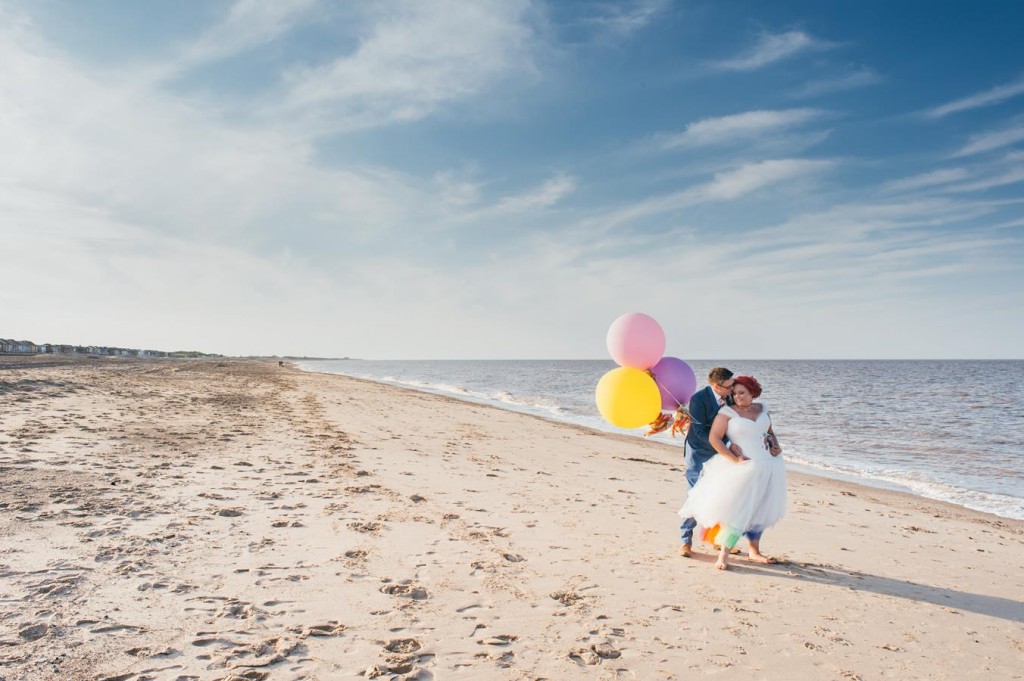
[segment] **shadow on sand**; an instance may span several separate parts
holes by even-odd
[[[749,562],[738,556],[730,561],[729,571],[743,572],[748,571],[785,579],[815,583],[873,593],[936,605],[955,610],[966,611],[998,618],[1013,622],[1024,622],[1024,602],[1007,598],[964,592],[953,589],[930,586],[847,569],[835,565],[781,561],[777,564],[766,565]]]

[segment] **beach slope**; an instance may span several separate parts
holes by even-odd
[[[678,509],[685,495],[680,447],[614,436],[497,409],[338,376],[307,373],[261,361],[6,358],[0,360],[0,673],[2,681],[62,679],[310,679],[363,678],[448,679],[948,679],[1024,677],[1024,523],[895,493],[790,473],[789,516],[765,536],[762,550],[781,559],[779,565],[754,565],[738,557],[729,572],[716,571],[707,546],[689,560],[677,556]]]

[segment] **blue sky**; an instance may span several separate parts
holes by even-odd
[[[1024,339],[1024,68],[1024,5],[915,2],[457,2],[96,2],[0,1],[0,337],[245,354],[287,354],[381,358],[601,358],[608,324],[625,311],[646,311],[666,328],[668,354],[684,358],[1020,358]]]

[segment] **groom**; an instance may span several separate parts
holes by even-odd
[[[689,412],[691,421],[685,443],[685,474],[689,490],[696,484],[705,463],[716,454],[709,441],[709,435],[712,424],[721,407],[727,403],[727,399],[731,397],[734,383],[732,370],[722,367],[715,367],[709,372],[708,379],[709,385],[692,396],[689,405]],[[689,558],[692,554],[693,532],[697,522],[692,518],[685,518],[681,525],[681,544],[679,552],[681,556]]]

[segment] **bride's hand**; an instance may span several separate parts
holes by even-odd
[[[731,443],[729,447],[729,452],[733,455],[734,459],[732,459],[733,463],[742,463],[743,461],[750,460],[743,453],[742,448],[737,444]]]

